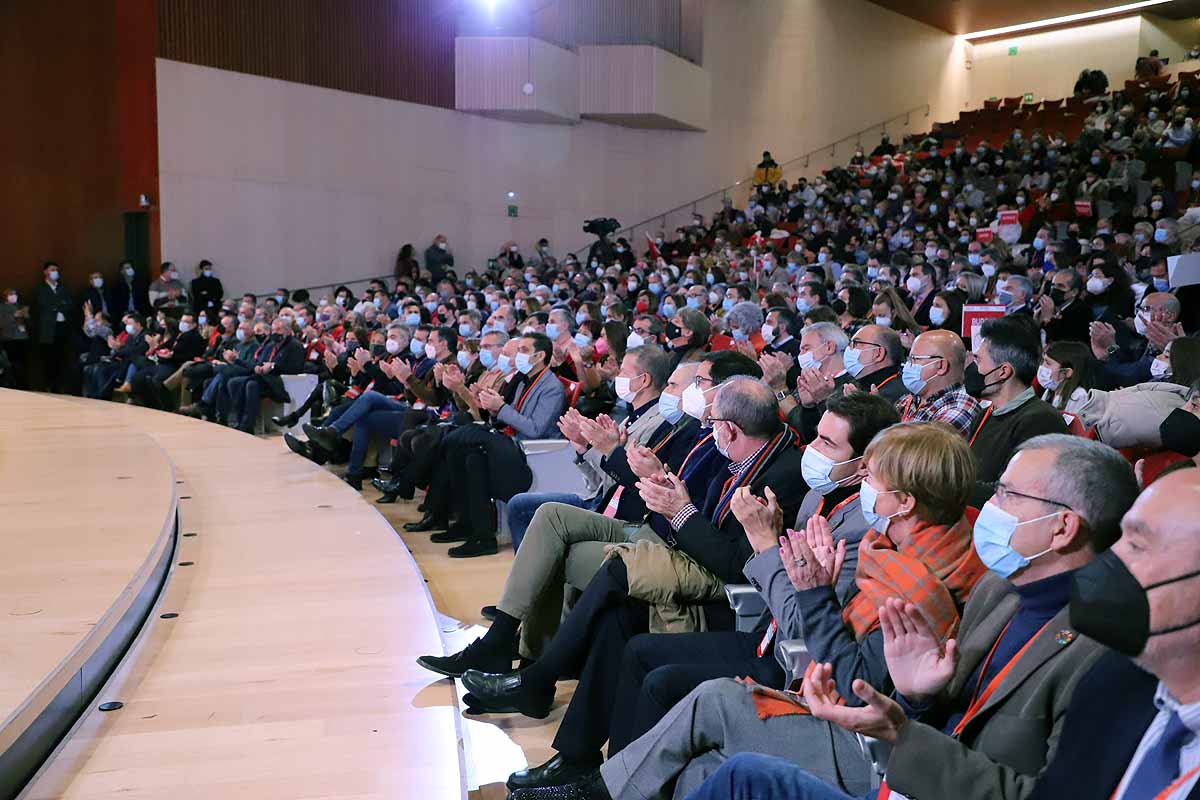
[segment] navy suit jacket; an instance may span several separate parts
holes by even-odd
[[[1153,702],[1158,680],[1118,653],[1110,652],[1099,659],[1079,683],[1072,697],[1054,759],[1041,775],[1029,800],[1060,800],[1064,798],[1092,798],[1108,800],[1119,785],[1147,729],[1158,712]],[[1188,794],[1188,800],[1200,800],[1200,781]]]

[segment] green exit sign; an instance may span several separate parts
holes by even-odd
[[[507,216],[513,218],[518,217],[518,205],[507,205]]]
[[[1026,92],[1023,97],[1023,102],[1028,103],[1034,103],[1034,96],[1032,92]]]
[[[1018,46],[1010,46],[1008,49],[1008,56],[1016,56],[1018,53]]]

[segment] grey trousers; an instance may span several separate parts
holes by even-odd
[[[569,585],[583,591],[604,561],[604,548],[610,544],[646,539],[661,543],[660,539],[648,525],[640,527],[590,511],[559,503],[546,503],[537,509],[517,552],[497,608],[501,611],[521,621],[521,656],[537,659],[544,645],[557,631],[562,614],[565,587]]]
[[[794,762],[818,778],[856,797],[871,790],[872,769],[855,735],[810,716],[791,715],[759,720],[748,688],[727,677],[704,682],[671,709],[650,731],[624,748],[600,767],[603,781],[614,800],[660,800],[664,798],[684,798],[735,753],[750,752],[774,756]]]

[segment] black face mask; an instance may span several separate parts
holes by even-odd
[[[1049,291],[1049,296],[1050,298],[1056,306],[1062,306],[1065,301],[1065,291],[1058,288],[1054,288]]]
[[[987,373],[980,373],[977,364],[973,363],[966,368],[964,376],[964,387],[968,394],[976,398],[981,398],[988,387],[999,385],[1002,381],[987,383],[985,380],[986,376],[991,374],[1000,369],[1003,364],[996,367]]]
[[[1168,634],[1200,624],[1200,619],[1154,631],[1150,630],[1150,609],[1147,594],[1150,590],[1200,576],[1200,571],[1195,571],[1143,587],[1114,552],[1106,551],[1077,571],[1073,577],[1069,608],[1071,624],[1081,633],[1131,658],[1138,656],[1143,652],[1150,637]]]
[[[267,341],[267,336],[264,334],[255,334],[255,340],[261,343]]]
[[[1164,420],[1160,426],[1160,432],[1163,448],[1169,451],[1180,453],[1186,456],[1193,457],[1200,453],[1200,418],[1183,408],[1176,408]]]
[[[383,357],[386,353],[386,346],[382,344],[376,344],[371,347],[371,352],[373,356],[378,357]]]

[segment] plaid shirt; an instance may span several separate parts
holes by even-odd
[[[922,400],[911,394],[898,401],[896,407],[900,414],[903,422],[919,422],[940,421],[950,425],[969,438],[980,407],[979,401],[968,394],[962,384],[958,383],[947,387],[930,397]]]
[[[677,512],[669,521],[672,529],[678,532],[691,517],[701,511],[692,503],[688,503]],[[733,476],[740,477],[743,472],[750,467],[771,441],[768,441],[747,458],[740,462],[732,462],[728,464],[728,469]]]

